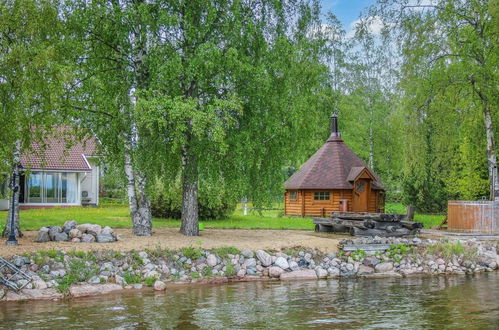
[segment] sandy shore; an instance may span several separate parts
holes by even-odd
[[[179,233],[178,229],[170,228],[155,228],[153,237],[137,237],[132,235],[131,229],[116,229],[119,241],[112,243],[82,243],[60,242],[35,243],[37,231],[23,231],[24,236],[20,240],[20,245],[15,247],[7,246],[1,241],[0,256],[4,257],[26,253],[31,253],[41,250],[51,250],[51,249],[68,251],[75,250],[83,251],[102,250],[114,250],[119,251],[142,250],[146,248],[152,249],[158,246],[165,248],[175,249],[192,246],[209,249],[225,246],[231,246],[240,249],[248,249],[255,250],[259,249],[278,250],[285,248],[295,247],[316,248],[325,252],[336,252],[339,240],[345,236],[326,234],[318,234],[311,231],[285,230],[245,230],[223,229],[206,229],[197,237],[188,237]]]

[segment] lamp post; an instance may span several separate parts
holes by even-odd
[[[13,246],[19,245],[18,244],[18,242],[16,238],[15,229],[15,202],[16,194],[18,190],[18,185],[16,185],[16,175],[15,171],[14,171],[12,179],[12,185],[13,189],[12,200],[11,217],[10,222],[10,231],[8,240],[6,241],[6,245]]]

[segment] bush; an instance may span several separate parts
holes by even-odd
[[[204,220],[221,219],[229,217],[234,211],[237,203],[235,199],[231,197],[222,186],[200,185],[200,190],[198,196],[199,219]],[[151,211],[153,216],[159,218],[167,218],[180,219],[182,206],[182,192],[180,188],[180,184],[176,183],[171,186],[167,186],[158,179],[152,188],[150,195],[151,203]]]

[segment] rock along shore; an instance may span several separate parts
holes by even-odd
[[[172,250],[158,248],[141,251],[120,252],[110,251],[85,252],[43,251],[28,255],[14,256],[7,259],[33,277],[33,281],[17,293],[0,286],[0,302],[5,301],[56,299],[97,295],[125,289],[140,289],[148,286],[158,291],[166,290],[169,285],[181,283],[222,283],[231,281],[320,279],[350,277],[399,277],[417,275],[435,275],[468,274],[497,270],[499,262],[498,241],[481,242],[473,240],[457,240],[453,241],[389,238],[361,238],[353,240],[342,240],[339,246],[376,246],[383,244],[390,246],[386,251],[367,251],[359,249],[329,254],[316,250],[292,248],[279,251],[247,250],[225,247],[208,250],[194,247]],[[27,284],[20,279],[16,281],[19,286]]]

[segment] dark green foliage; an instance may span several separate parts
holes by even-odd
[[[204,256],[204,255],[201,249],[199,248],[190,247],[186,247],[181,249],[183,255],[188,258],[192,260],[195,260],[200,258]]]
[[[199,214],[200,220],[223,219],[229,217],[235,209],[236,201],[223,187],[215,187],[211,185],[202,185],[199,195]],[[167,218],[180,219],[182,206],[182,193],[179,184],[172,186],[167,186],[158,181],[150,191],[152,216],[159,218]]]
[[[124,273],[123,272],[123,277],[127,284],[132,284],[141,283],[142,281],[142,280],[141,276],[137,275],[134,273],[128,271]]]

